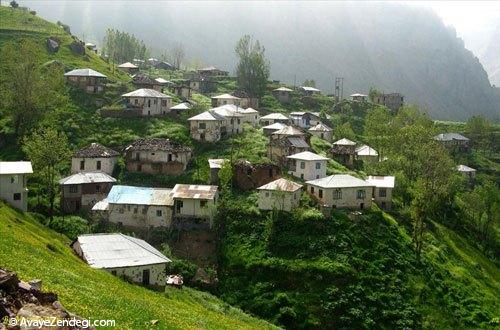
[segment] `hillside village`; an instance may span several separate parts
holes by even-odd
[[[24,214],[40,214],[49,228],[62,232],[78,223],[84,226],[71,233],[73,253],[92,268],[104,270],[122,279],[157,290],[186,285],[209,290],[228,302],[280,326],[295,328],[334,328],[346,325],[334,316],[349,314],[348,323],[366,322],[340,306],[331,306],[333,320],[326,316],[328,303],[341,300],[340,296],[323,297],[321,291],[296,283],[302,271],[306,281],[319,282],[324,275],[330,288],[341,273],[351,280],[365,267],[329,255],[328,245],[340,255],[347,245],[337,246],[334,238],[320,235],[347,234],[383,224],[390,236],[406,230],[405,238],[389,238],[406,256],[416,243],[417,259],[422,255],[429,268],[435,267],[422,240],[434,245],[437,238],[426,238],[423,231],[451,224],[433,218],[438,205],[446,205],[456,198],[456,205],[437,217],[455,217],[463,197],[492,182],[496,206],[487,205],[489,227],[481,227],[489,238],[479,243],[466,243],[487,253],[493,266],[493,294],[500,293],[495,247],[498,242],[498,125],[485,135],[464,128],[464,124],[434,122],[409,104],[398,91],[360,91],[347,97],[316,88],[314,84],[295,86],[267,78],[262,93],[255,93],[232,68],[204,67],[179,67],[161,58],[129,58],[121,63],[114,62],[105,51],[56,28],[54,24],[35,21],[31,24],[49,34],[30,39],[44,60],[39,64],[60,82],[56,92],[67,105],[39,121],[19,140],[13,130],[0,130],[0,200]],[[244,290],[245,282],[254,270],[261,278],[273,278],[263,286],[282,281],[280,289],[269,312],[255,301],[265,299],[256,283]],[[406,303],[397,319],[404,319],[403,327],[421,327],[421,311]],[[490,304],[483,319],[470,321],[470,326],[498,321],[498,301],[494,304],[487,293],[484,304]],[[30,12],[13,13],[11,8],[0,8],[2,20],[12,22],[16,15],[31,22]],[[37,150],[53,150],[54,156],[29,159]],[[7,48],[9,27],[2,27],[0,45]],[[290,292],[296,286],[307,296],[302,300]],[[288,262],[306,263],[295,273]],[[401,270],[415,269],[406,262],[394,266]],[[315,248],[324,252],[323,257],[308,256]],[[47,141],[50,129],[56,129],[54,141]],[[321,314],[312,305],[325,301]],[[304,304],[313,304],[304,312],[298,312]],[[394,326],[388,317],[377,320]],[[55,145],[67,140],[67,150],[61,147]],[[381,255],[391,246],[379,247]],[[293,231],[299,225],[310,229]],[[410,294],[401,288],[401,298]],[[38,146],[34,140],[44,138]],[[419,229],[422,237],[414,237]]]

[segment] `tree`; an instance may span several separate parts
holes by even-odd
[[[369,93],[369,97],[370,101],[372,101],[373,102],[375,97],[381,94],[380,91],[379,91],[375,88],[374,87],[370,87]]]
[[[249,35],[244,35],[238,42],[235,48],[235,51],[239,59],[236,69],[238,87],[255,97],[262,97],[266,90],[267,82],[270,72],[270,66],[269,62],[265,57],[265,48],[260,45],[259,41],[253,41]]]
[[[473,116],[467,121],[466,126],[466,130],[467,132],[475,143],[478,148],[484,151],[491,149],[492,140],[491,131],[491,123],[485,118],[481,116]]]
[[[120,63],[131,61],[135,58],[144,59],[149,56],[149,51],[144,42],[136,37],[125,32],[113,29],[108,29],[104,38],[103,47],[103,51],[108,55],[109,59],[115,62]]]
[[[350,123],[346,122],[345,124],[339,125],[335,127],[334,132],[335,138],[339,139],[346,138],[351,140],[355,140],[356,139],[356,135]]]
[[[388,147],[389,141],[389,137],[391,134],[391,130],[390,126],[392,118],[388,109],[384,107],[377,107],[369,111],[365,118],[364,135],[368,141],[371,146],[376,149],[382,158],[385,152]]]
[[[311,79],[307,79],[303,82],[303,86],[310,87],[314,87],[315,89],[316,85],[316,84],[315,80]]]
[[[173,47],[172,52],[173,65],[176,69],[180,69],[181,65],[184,60],[185,56],[185,49],[183,44],[182,43],[178,43]]]
[[[10,3],[10,7],[14,9],[18,8],[19,6],[19,4],[14,0],[12,0]]]
[[[42,184],[42,189],[49,201],[49,216],[52,221],[53,215],[55,198],[58,187],[57,179],[60,175],[63,164],[67,161],[70,155],[70,151],[67,138],[64,133],[60,133],[51,128],[43,128],[35,131],[29,136],[24,138],[22,148],[24,152],[31,161],[33,165],[36,175],[38,175]]]

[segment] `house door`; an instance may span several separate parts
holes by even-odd
[[[150,283],[150,270],[148,269],[144,269],[142,275],[142,284],[145,285],[149,285]]]
[[[364,203],[360,203],[360,208],[361,210],[364,209]]]

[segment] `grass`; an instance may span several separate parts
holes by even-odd
[[[26,280],[39,277],[43,282],[44,290],[56,292],[62,304],[70,310],[84,317],[94,319],[115,319],[118,329],[134,329],[147,328],[150,320],[160,320],[155,328],[164,329],[259,329],[274,328],[272,325],[252,317],[208,294],[185,287],[181,290],[167,288],[165,293],[152,291],[142,287],[128,283],[104,271],[91,268],[77,257],[69,247],[70,241],[64,236],[56,233],[40,224],[30,215],[17,212],[0,202],[0,266],[17,272],[21,279]]]

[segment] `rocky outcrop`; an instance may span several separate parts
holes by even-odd
[[[85,53],[85,45],[83,42],[76,40],[69,45],[70,50],[74,53],[80,55],[84,55]]]
[[[46,41],[47,48],[50,53],[54,53],[58,52],[60,45],[60,41],[58,38],[54,37],[48,37]]]
[[[28,282],[20,281],[16,273],[0,268],[0,330],[9,329],[30,329],[32,328],[20,322],[24,319],[32,321],[37,320],[51,320],[55,318],[59,320],[83,320],[65,309],[58,300],[57,294],[50,292],[42,292],[42,280],[33,280]],[[95,329],[92,327],[69,326],[60,326],[50,327],[50,329],[72,330],[75,329]],[[17,320],[17,326],[12,322],[13,318]]]

